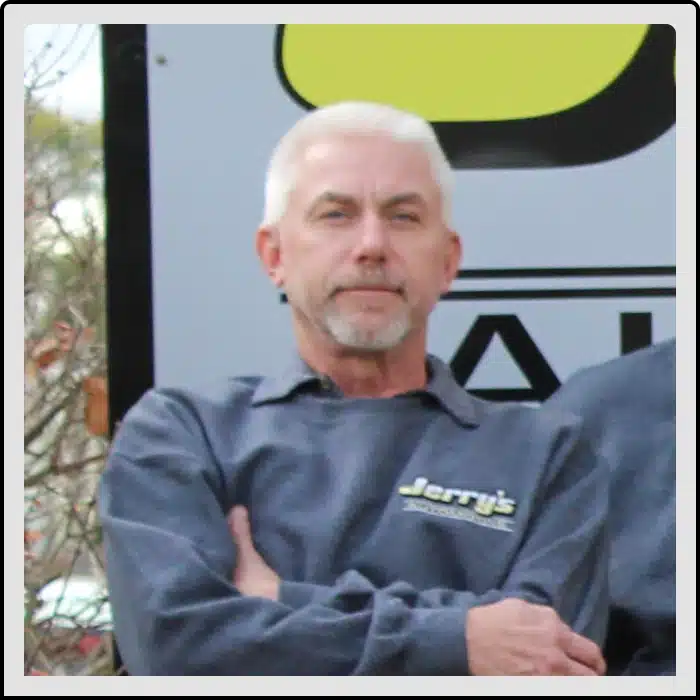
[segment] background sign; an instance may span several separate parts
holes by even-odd
[[[254,234],[262,215],[264,174],[270,152],[280,137],[308,108],[341,99],[373,99],[412,109],[432,121],[456,172],[454,222],[464,241],[461,274],[433,315],[428,348],[450,363],[461,382],[477,393],[501,400],[542,400],[575,370],[675,334],[675,125],[674,30],[664,25],[296,25],[117,25],[105,27],[106,113],[110,339],[113,410],[120,414],[149,384],[201,383],[232,375],[273,372],[295,350],[287,306],[265,276],[254,252]]]

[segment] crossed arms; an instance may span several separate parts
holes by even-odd
[[[233,525],[222,497],[221,478],[196,419],[180,404],[150,395],[122,425],[103,478],[100,503],[105,540],[109,589],[116,637],[128,671],[133,675],[336,675],[597,674],[605,672],[598,648],[604,638],[607,613],[607,570],[605,526],[608,478],[588,457],[583,445],[572,436],[553,456],[552,476],[542,495],[539,512],[501,589],[481,594],[446,589],[418,590],[401,580],[381,589],[356,571],[347,571],[331,586],[280,580],[255,551],[254,534],[246,530],[244,519]]]

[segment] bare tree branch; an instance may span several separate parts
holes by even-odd
[[[25,209],[24,213],[25,387],[24,541],[25,555],[25,673],[56,675],[112,675],[108,637],[100,640],[104,594],[104,566],[95,494],[109,447],[106,431],[107,419],[106,350],[100,330],[104,328],[104,228],[99,211],[89,212],[86,195],[100,193],[102,160],[99,125],[85,124],[47,105],[56,102],[56,86],[85,56],[95,38],[93,33],[84,44],[85,27],[77,27],[67,39],[57,27],[52,37],[30,60],[25,73]]]
[[[43,44],[41,49],[33,59],[28,67],[25,71],[25,83],[28,79],[28,73],[34,72],[36,77],[38,75],[46,70],[47,54],[52,49],[61,27],[56,25],[50,38]],[[35,77],[29,81],[29,88],[32,95],[36,92],[35,85]]]
[[[46,42],[37,56],[29,66],[35,73],[25,90],[32,94],[54,88],[71,72],[83,61],[96,32],[92,32],[90,40],[72,64],[58,71],[55,78],[46,77],[71,53],[83,29],[83,25],[78,25],[71,38],[64,44],[62,48],[52,61],[47,60],[48,52],[55,46],[53,42]],[[58,26],[54,31],[54,41],[59,31]]]
[[[100,454],[67,464],[53,464],[48,468],[30,477],[25,478],[24,483],[25,489],[33,488],[44,481],[48,475],[59,473],[63,475],[70,475],[71,473],[81,471],[87,466],[103,462],[106,457],[106,452]]]

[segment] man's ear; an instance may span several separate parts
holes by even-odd
[[[442,294],[448,293],[455,278],[458,273],[463,252],[461,240],[460,236],[455,231],[447,231],[448,240],[445,257],[443,284],[441,291]]]
[[[284,280],[279,231],[273,227],[262,227],[257,231],[255,245],[258,256],[266,272],[276,287],[282,287]]]

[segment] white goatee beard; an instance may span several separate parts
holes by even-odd
[[[411,330],[410,318],[407,312],[403,312],[399,318],[394,319],[381,328],[370,330],[363,328],[347,319],[344,315],[331,311],[323,315],[324,329],[339,345],[351,349],[369,352],[374,352],[390,350],[398,345],[404,340]]]

